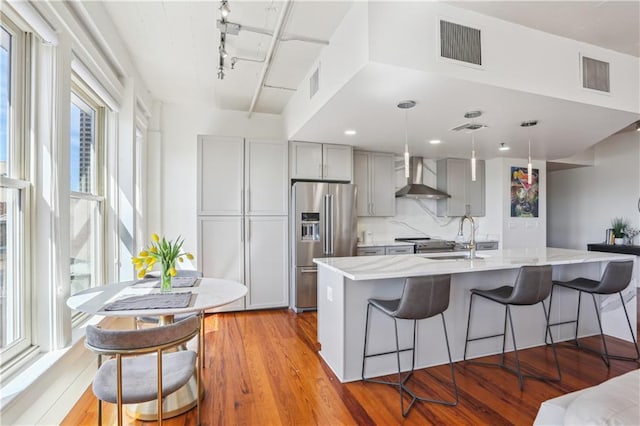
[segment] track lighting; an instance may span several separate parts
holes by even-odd
[[[224,79],[225,73],[224,75],[224,70],[222,66],[221,65],[218,69],[217,76],[220,80]]]
[[[219,47],[219,53],[222,58],[227,58],[228,54],[223,43]]]
[[[412,100],[407,100],[405,101],[400,101],[397,105],[398,108],[405,110],[405,137],[404,156],[404,160],[405,178],[409,179],[410,173],[410,156],[408,148],[408,114],[407,110],[414,107],[416,104],[416,102]]]
[[[500,145],[499,150],[502,151],[508,151],[510,149],[509,146],[508,146],[504,143],[500,143]]]
[[[637,122],[635,126],[635,130],[639,132],[640,132],[640,122]]]

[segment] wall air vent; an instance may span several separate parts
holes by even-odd
[[[461,131],[465,131],[465,133],[470,133],[487,127],[486,125],[478,123],[465,123],[450,129],[452,131],[458,132]]]
[[[476,65],[482,65],[481,50],[481,30],[441,20],[440,21],[440,31],[441,57],[452,59]]]
[[[310,83],[310,99],[316,94],[319,89],[319,67],[318,67],[311,76],[309,81]]]
[[[582,84],[584,88],[596,90],[609,93],[610,91],[610,84],[609,63],[584,56],[582,56]]]

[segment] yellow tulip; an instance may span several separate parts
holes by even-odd
[[[153,253],[157,253],[157,248],[154,246],[150,248],[149,251]]]
[[[180,258],[179,256],[178,261],[182,263],[183,262],[183,258],[181,256]]]
[[[173,277],[177,275],[177,272],[175,268],[173,267],[169,269],[169,274]]]
[[[145,271],[144,270],[140,270],[137,275],[138,278],[144,278],[145,274]]]
[[[192,260],[194,259],[194,257],[191,253],[187,253],[186,255],[187,259]]]
[[[153,234],[152,235],[152,239],[154,242],[158,242],[160,239],[160,237],[155,233]]]
[[[148,256],[148,252],[146,251],[142,251],[139,253],[139,257],[143,257],[143,258]]]
[[[156,258],[150,257],[148,259],[147,257],[147,262],[148,266],[151,266],[155,264],[157,260]]]

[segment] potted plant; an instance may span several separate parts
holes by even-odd
[[[617,217],[612,220],[611,224],[614,237],[614,243],[617,245],[622,245],[625,234],[625,231],[628,226],[628,224],[625,219],[620,217]]]

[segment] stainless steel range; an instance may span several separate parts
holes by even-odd
[[[395,241],[398,241],[414,243],[415,247],[415,253],[426,253],[443,252],[454,251],[455,246],[455,242],[446,240],[438,239],[433,239],[429,237],[417,237],[413,238],[396,238]]]

